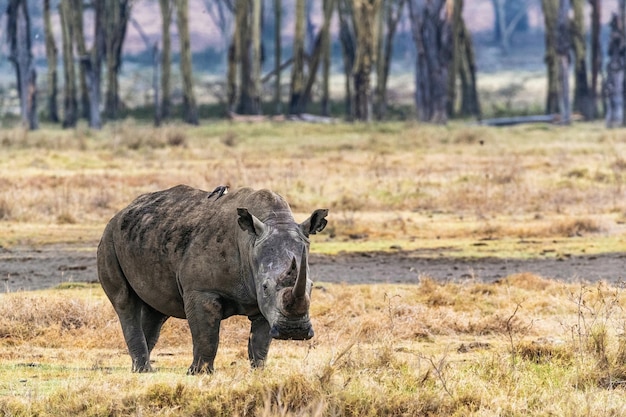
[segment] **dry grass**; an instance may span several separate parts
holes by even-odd
[[[296,123],[233,124],[221,121],[194,128],[174,125],[158,129],[128,121],[109,125],[100,133],[81,128],[74,131],[51,129],[28,133],[18,129],[0,131],[0,221],[11,228],[11,238],[0,237],[0,245],[37,244],[36,238],[20,235],[21,225],[34,224],[98,228],[139,194],[184,183],[210,190],[218,184],[271,188],[284,195],[301,218],[317,207],[329,207],[333,216],[326,233],[328,243],[394,240],[410,246],[414,240],[450,239],[515,238],[593,237],[595,241],[623,235],[626,222],[626,163],[626,138],[621,131],[606,131],[597,124],[583,124],[572,127],[528,126],[499,129],[462,125],[442,127],[403,123],[389,123],[377,125],[343,124],[324,126]],[[69,233],[64,241],[75,241],[77,236]]]
[[[184,320],[168,321],[154,355],[157,374],[131,375],[119,324],[108,302],[97,287],[2,295],[0,301],[0,412],[5,415],[429,415],[433,416],[558,415],[623,415],[626,411],[623,391],[626,357],[624,299],[621,288],[564,284],[521,273],[496,283],[441,284],[422,276],[419,285],[369,286],[316,285],[311,312],[317,336],[309,342],[275,342],[266,370],[251,372],[246,359],[247,319],[239,317],[225,321],[214,376],[188,377],[183,374],[191,359],[190,336]],[[607,131],[594,123],[571,127],[533,126],[498,129],[461,125],[438,127],[408,123],[311,125],[298,123],[234,125],[223,121],[192,128],[173,125],[157,130],[128,121],[109,125],[102,131],[49,129],[30,133],[18,129],[0,131],[0,245],[40,245],[59,241],[95,245],[107,220],[139,194],[184,183],[210,190],[218,184],[272,188],[285,196],[300,220],[317,207],[331,208],[328,228],[313,242],[313,250],[333,253],[341,250],[424,249],[445,256],[538,256],[547,251],[572,254],[623,251],[626,219],[626,135],[621,130]]]
[[[192,355],[187,325],[181,320],[168,321],[153,356],[157,373],[146,375],[132,374],[118,321],[98,286],[59,289],[42,292],[3,294],[0,301],[0,408],[4,415],[290,415],[378,416],[383,415],[480,416],[505,415],[621,415],[626,409],[622,386],[626,380],[624,330],[626,315],[621,307],[626,300],[623,290],[604,285],[564,284],[523,273],[495,283],[438,284],[424,277],[418,285],[380,285],[356,286],[317,284],[311,311],[317,336],[309,342],[273,342],[267,368],[251,372],[246,360],[247,320],[238,317],[224,322],[215,375],[188,378],[184,373]]]

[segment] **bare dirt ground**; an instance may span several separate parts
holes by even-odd
[[[427,276],[439,281],[449,281],[460,282],[468,280],[491,282],[516,273],[529,272],[547,278],[570,282],[603,280],[616,286],[626,280],[626,253],[613,253],[597,255],[562,257],[547,257],[527,260],[495,258],[468,259],[449,257],[433,257],[431,253],[422,253],[418,251],[397,251],[391,252],[346,253],[332,256],[311,253],[309,261],[313,281],[354,284],[381,283],[418,283],[420,277]],[[95,248],[70,245],[51,245],[38,248],[0,248],[0,290],[7,292],[51,288],[65,282],[97,282]]]

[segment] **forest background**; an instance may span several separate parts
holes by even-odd
[[[298,115],[305,113],[356,120],[413,119],[444,123],[450,117],[483,118],[535,114],[556,115],[568,122],[572,111],[585,119],[604,117],[610,95],[623,95],[623,87],[613,89],[611,68],[617,68],[623,80],[624,1],[499,0],[437,1],[380,0],[291,1],[179,0],[175,1],[125,0],[120,2],[42,1],[10,0],[1,24],[6,42],[2,42],[0,115],[22,114],[22,124],[36,127],[35,116],[71,127],[84,117],[93,128],[105,122],[126,117],[153,118],[156,124],[172,116],[193,124],[206,117],[235,117],[239,114]],[[27,12],[30,37],[17,37],[18,8]],[[622,124],[623,110],[612,118],[617,118],[608,125]],[[27,75],[34,70],[37,81],[26,87],[34,77]],[[615,106],[623,107],[623,96]],[[611,39],[616,52],[611,56]]]

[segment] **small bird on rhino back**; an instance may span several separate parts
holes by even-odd
[[[273,191],[244,188],[229,193],[227,185],[218,187],[211,193],[183,185],[142,195],[112,218],[105,229],[97,250],[97,264],[99,279],[119,318],[135,373],[151,371],[150,354],[158,339],[162,325],[170,316],[188,320],[193,342],[193,361],[187,373],[213,372],[221,321],[233,315],[246,315],[251,324],[248,346],[248,356],[252,367],[263,367],[272,338],[306,340],[314,336],[309,314],[310,297],[312,285],[308,268],[309,236],[323,230],[327,223],[328,209],[317,209],[302,223],[296,224],[288,203]]]

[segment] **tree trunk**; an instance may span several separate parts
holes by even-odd
[[[73,28],[72,30],[75,38],[74,40],[78,54],[79,60],[79,81],[80,103],[80,113],[82,118],[89,120],[90,109],[86,75],[86,65],[88,65],[83,57],[87,55],[84,33],[83,26],[83,0],[71,0],[72,21],[71,24]]]
[[[570,27],[568,15],[570,8],[570,0],[560,0],[559,7],[557,30],[557,51],[560,68],[559,74],[560,80],[559,102],[561,117],[561,123],[567,125],[571,123],[571,106],[569,86],[570,51],[572,43],[570,37]]]
[[[161,91],[160,110],[161,119],[163,120],[169,118],[171,113],[171,89],[170,85],[171,75],[171,43],[170,28],[172,16],[172,9],[171,0],[159,0],[159,4],[161,13],[161,28],[162,32],[161,59],[161,70],[160,87]]]
[[[330,31],[325,31],[322,38],[321,43],[322,69],[322,87],[321,110],[321,114],[324,116],[330,116],[330,66],[331,62],[330,45]],[[332,13],[334,6],[335,0],[324,0],[324,10],[330,9]]]
[[[63,128],[75,127],[77,121],[76,79],[75,74],[73,47],[73,25],[70,24],[71,18],[71,0],[61,0],[59,8],[62,32],[64,81],[64,103],[63,107],[64,111]]]
[[[409,0],[409,9],[411,17],[412,32],[417,51],[415,78],[415,100],[417,119],[423,121],[445,124],[448,118],[447,110],[448,90],[448,73],[451,60],[451,29],[447,14],[444,9],[445,0]]]
[[[254,107],[253,114],[262,114],[261,103],[261,62],[262,58],[261,49],[261,0],[252,0],[251,29],[250,28],[251,38],[251,65],[252,69],[251,73],[250,94],[253,106]]]
[[[298,105],[300,112],[305,112],[308,104],[312,101],[312,89],[317,77],[318,68],[322,55],[323,45],[325,37],[327,43],[329,42],[330,24],[334,7],[334,0],[325,0],[323,4],[324,10],[323,8],[324,19],[321,27],[315,39],[309,59],[309,70],[304,82],[305,86]]]
[[[275,58],[275,74],[274,97],[275,114],[282,114],[281,95],[281,73],[280,69],[281,61],[281,46],[282,44],[281,39],[282,17],[282,0],[274,0],[274,25],[275,31],[274,36]]]
[[[305,37],[305,0],[296,0],[296,6],[295,29],[293,51],[294,62],[292,67],[289,111],[290,114],[298,114],[302,111],[299,106],[304,87],[304,59]]]
[[[504,5],[506,0],[492,0],[493,5],[494,9],[495,23],[494,27],[495,29],[495,39],[499,42],[501,47],[504,54],[508,54],[510,47],[509,43],[509,39],[506,35],[506,27],[507,27],[505,15],[505,9]]]
[[[528,28],[528,5],[531,0],[492,0],[495,18],[495,33],[494,40],[499,43],[503,51],[506,55],[510,51],[512,35],[521,28]]]
[[[542,7],[544,16],[545,26],[546,53],[545,60],[547,68],[548,88],[546,102],[546,114],[559,113],[559,72],[560,65],[557,52],[557,42],[556,35],[557,31],[558,9],[558,0],[542,0]]]
[[[449,96],[448,113],[452,115],[456,112],[455,107],[457,100],[456,90],[458,77],[460,81],[460,109],[457,113],[462,116],[471,116],[480,117],[481,112],[477,90],[476,73],[476,65],[471,35],[465,24],[463,17],[464,0],[456,0],[453,5],[451,21],[453,30],[453,55],[450,66],[449,87],[448,98]]]
[[[601,0],[589,0],[591,7],[591,38],[590,42],[591,52],[591,77],[590,98],[592,109],[591,108],[593,120],[598,117],[598,80],[602,65],[602,54],[600,40],[601,16]]]
[[[476,75],[476,68],[475,59],[471,36],[465,24],[462,13],[464,5],[464,0],[454,1],[451,18],[453,31],[453,56],[451,62],[449,74],[448,113],[452,115],[456,112],[455,107],[457,100],[456,88],[457,86],[457,76],[460,80],[461,93],[460,96],[460,110],[457,112],[462,116],[473,116],[480,117],[480,107],[477,90]]]
[[[571,37],[574,54],[574,72],[575,76],[574,97],[573,106],[574,110],[580,112],[586,120],[590,120],[594,117],[593,100],[588,81],[586,57],[586,41],[583,10],[584,4],[584,0],[572,0],[572,4],[574,11],[574,18],[571,24]]]
[[[624,29],[622,21],[616,14],[613,14],[610,25],[611,29],[610,37],[608,47],[608,61],[606,69],[606,76],[603,87],[603,93],[605,100],[605,120],[607,128],[612,128],[621,126],[623,122],[624,108],[623,91],[624,75],[624,63],[626,47],[626,40],[624,37]]]
[[[352,9],[350,0],[339,0],[338,7],[340,22],[340,31],[339,35],[342,48],[342,53],[344,66],[345,82],[345,111],[347,120],[354,120],[354,103],[355,99],[352,87],[352,72],[354,65],[356,53],[356,43],[351,19]]]
[[[13,63],[16,71],[17,84],[21,110],[22,124],[27,129],[34,130],[38,128],[37,108],[36,97],[37,92],[36,85],[36,72],[34,67],[31,49],[30,20],[26,0],[10,0],[7,9],[7,20],[8,34],[10,46],[10,59]]]
[[[44,27],[46,46],[47,72],[47,105],[48,117],[51,122],[55,123],[59,122],[57,99],[58,91],[58,76],[57,72],[58,50],[54,39],[54,35],[52,29],[50,13],[50,0],[44,0],[43,6],[44,20]]]
[[[255,96],[253,76],[252,47],[252,22],[253,14],[249,0],[237,0],[235,8],[236,18],[236,32],[238,44],[237,49],[237,61],[239,65],[239,75],[240,79],[239,86],[239,101],[237,107],[237,113],[244,114],[258,114],[259,110]]]
[[[180,44],[180,65],[183,88],[183,120],[187,123],[195,125],[199,123],[198,118],[198,114],[195,97],[193,89],[192,64],[188,12],[188,0],[177,0],[177,22]]]
[[[376,61],[376,70],[377,74],[374,95],[374,115],[377,120],[382,120],[386,117],[387,109],[387,85],[390,68],[390,64],[393,51],[393,41],[402,12],[406,0],[391,0],[383,3],[379,21],[379,34],[378,57]]]
[[[122,48],[126,33],[127,25],[130,15],[130,0],[104,1],[105,31],[105,46],[107,85],[105,96],[105,116],[109,119],[115,119],[119,116],[120,105],[118,75],[122,64],[121,57]]]
[[[161,123],[162,115],[161,117],[160,95],[159,93],[160,53],[158,42],[152,43],[150,39],[136,19],[132,18],[129,21],[140,35],[147,50],[152,50],[152,61],[153,73],[152,82],[154,94],[153,96],[154,112],[154,125],[158,127]]]
[[[372,68],[377,58],[377,44],[378,38],[376,21],[381,8],[382,0],[353,0],[353,26],[355,31],[356,47],[356,57],[353,69],[355,100],[355,116],[357,120],[368,121],[371,119],[371,84],[370,80]]]
[[[626,45],[626,0],[618,0],[618,12],[619,26],[620,32],[622,36],[623,41],[622,46]],[[621,100],[622,110],[622,126],[626,125],[626,119],[623,118],[626,117],[626,112],[623,107],[626,103],[626,76],[622,74],[622,96]],[[625,57],[622,51],[621,57],[622,73],[625,69]]]
[[[457,75],[460,75],[461,60],[463,55],[461,51],[461,38],[464,24],[462,16],[463,4],[463,0],[459,0],[448,4],[447,13],[451,22],[452,32],[451,42],[452,54],[448,74],[448,106],[447,111],[450,116],[454,116],[457,102]]]
[[[475,56],[470,32],[464,25],[462,30],[460,42],[461,46],[459,52],[461,53],[459,69],[459,73],[461,82],[461,104],[460,115],[465,116],[470,116],[481,117],[481,112],[477,84]]]
[[[86,86],[88,95],[89,111],[89,127],[96,129],[100,129],[102,125],[100,114],[101,92],[101,81],[102,63],[104,56],[105,47],[104,20],[104,7],[103,2],[93,2],[94,14],[94,39],[92,47],[90,51],[84,51],[84,54],[80,58],[81,63],[84,67],[86,79]]]

